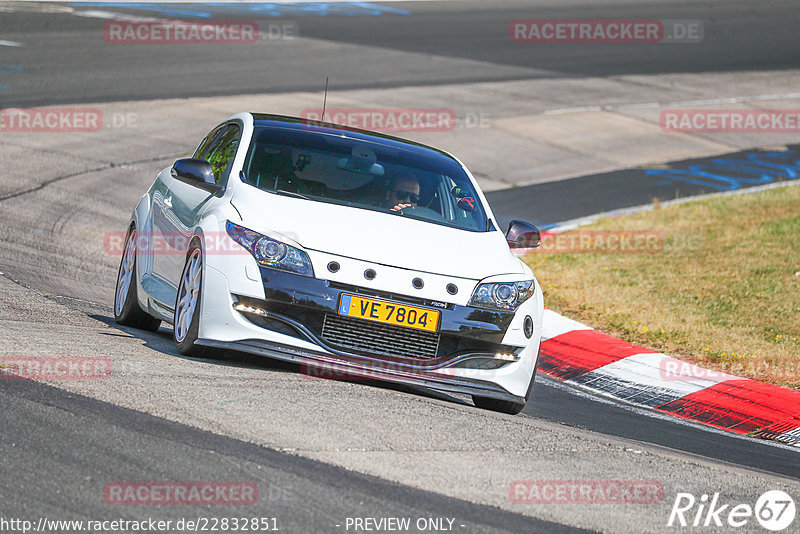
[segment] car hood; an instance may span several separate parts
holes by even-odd
[[[472,232],[391,214],[271,194],[250,187],[236,189],[230,201],[243,217],[242,225],[260,233],[279,234],[309,249],[412,270],[479,280],[496,274],[524,274],[521,262],[512,254],[501,231]]]

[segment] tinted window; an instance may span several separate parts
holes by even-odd
[[[259,188],[271,191],[282,191],[302,196],[309,200],[331,203],[410,217],[473,231],[487,231],[487,221],[484,209],[468,176],[456,161],[444,155],[425,155],[417,151],[330,134],[261,128],[256,129],[243,169],[246,181]]]
[[[227,179],[230,169],[230,167],[239,145],[240,135],[240,127],[236,124],[229,124],[214,131],[206,138],[197,150],[194,157],[198,159],[202,159],[210,163],[214,173],[216,183],[221,184]]]
[[[200,144],[194,154],[192,158],[199,159],[205,159],[205,154],[207,153],[210,146],[216,138],[222,131],[226,126],[219,126],[206,136]]]

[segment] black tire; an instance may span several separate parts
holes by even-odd
[[[518,403],[511,401],[474,396],[472,396],[475,406],[479,408],[508,414],[512,415],[516,415],[523,411],[527,403]]]
[[[121,325],[149,331],[156,332],[161,324],[161,320],[154,318],[141,309],[138,302],[137,279],[137,255],[135,245],[136,230],[132,227],[128,232],[123,250],[119,268],[115,293],[114,312],[116,323]],[[130,278],[127,284],[127,290],[121,287],[124,269],[130,268]]]
[[[197,344],[202,298],[203,274],[203,256],[202,251],[197,243],[193,242],[188,251],[184,268],[182,272],[176,297],[173,321],[173,340],[179,352],[183,355],[206,358],[213,358],[220,356],[220,352],[210,347],[201,346]],[[187,272],[194,267],[195,258],[199,261],[196,284],[196,296],[189,325],[185,332],[179,327],[180,315],[188,312],[181,301],[187,293],[187,287],[185,283],[187,279]]]
[[[531,394],[537,373],[539,358],[537,355],[536,365],[525,396],[525,402],[521,403],[505,400],[475,396],[471,396],[476,407],[483,409],[504,413],[512,415],[516,415],[523,411],[526,406]]]

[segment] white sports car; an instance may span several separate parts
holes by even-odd
[[[509,413],[520,413],[529,398],[536,372],[543,313],[542,291],[533,274],[509,249],[538,246],[540,232],[532,225],[515,220],[503,236],[481,190],[465,166],[449,154],[421,144],[381,134],[276,115],[240,113],[217,126],[203,139],[192,158],[182,159],[160,172],[133,212],[123,250],[115,296],[115,318],[119,324],[156,331],[161,321],[173,324],[173,338],[180,353],[201,355],[226,348],[300,363],[307,372],[337,371],[352,377],[371,378],[471,394],[476,406]]]

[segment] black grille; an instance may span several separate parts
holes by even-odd
[[[349,318],[331,314],[326,314],[322,332],[322,338],[335,346],[367,353],[394,357],[416,359],[431,359],[436,357],[439,339],[438,334],[396,326],[380,324],[372,321]]]

